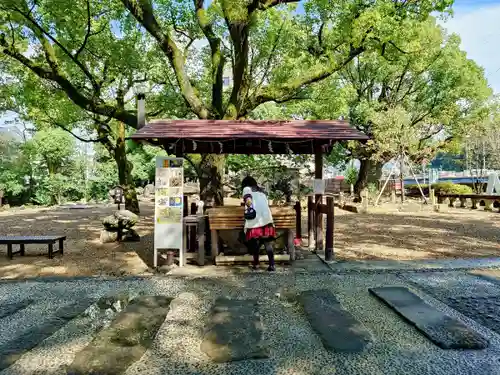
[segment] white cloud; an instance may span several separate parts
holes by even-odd
[[[447,28],[449,32],[457,33],[461,37],[463,50],[467,52],[468,57],[474,60],[485,69],[486,76],[490,85],[496,93],[500,93],[500,51],[498,47],[498,41],[500,37],[500,4],[484,4],[478,7],[456,7],[454,11],[454,16],[442,25]]]

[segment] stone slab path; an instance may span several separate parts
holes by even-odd
[[[267,346],[263,338],[263,324],[258,309],[258,304],[257,300],[233,300],[222,297],[216,300],[201,345],[201,350],[207,354],[214,362],[228,362],[249,359],[258,359],[267,358],[269,354]]]
[[[462,293],[480,290],[500,293],[499,286],[483,281],[477,286],[478,279],[464,273],[440,273],[438,279],[431,274],[375,274],[337,275],[332,273],[294,272],[285,270],[274,273],[236,274],[221,277],[157,277],[146,279],[102,280],[72,280],[45,282],[0,283],[1,307],[32,299],[32,304],[0,319],[0,348],[14,348],[13,338],[28,337],[53,316],[59,316],[60,325],[53,327],[53,333],[29,349],[25,347],[12,357],[5,351],[0,353],[0,361],[6,363],[0,375],[62,375],[85,370],[75,364],[86,365],[88,370],[98,374],[99,368],[90,366],[98,358],[108,358],[117,365],[104,371],[124,375],[253,374],[272,375],[335,374],[413,375],[500,374],[500,336],[490,329],[455,310],[423,291],[426,285],[434,285],[437,295],[453,295],[460,289],[456,280],[463,282]],[[442,350],[369,293],[369,289],[387,286],[411,287],[422,301],[466,325],[490,342],[490,346],[481,350]],[[319,330],[324,329],[325,335],[334,333],[344,318],[351,324],[358,324],[369,332],[372,344],[356,354],[329,350]],[[318,330],[314,330],[300,296],[313,296],[305,303],[322,310],[318,315]],[[243,359],[237,345],[247,345],[248,353],[261,345],[265,348],[265,358]],[[76,316],[64,307],[78,301],[91,304]],[[216,344],[215,352],[220,351],[226,356],[223,361],[214,360],[216,355],[207,354],[206,339]],[[225,320],[232,325],[232,340],[219,333]],[[131,306],[145,298],[160,298],[157,302],[146,302],[135,311]],[[216,339],[207,337],[208,332],[216,332]],[[342,318],[335,316],[333,312],[345,314]],[[131,311],[134,316],[124,318]],[[345,318],[350,315],[357,322]],[[336,321],[332,325],[327,316]],[[326,318],[322,328],[319,323]]]
[[[373,339],[370,332],[351,314],[343,308],[335,296],[331,291],[323,289],[311,290],[300,293],[299,299],[305,311],[307,318],[313,329],[319,336],[326,349],[336,352],[361,352],[370,347],[372,343]]]
[[[489,343],[485,338],[468,327],[463,323],[456,319],[452,318],[424,301],[418,296],[405,287],[380,287],[378,288],[370,288],[370,292],[380,299],[425,335],[433,342],[440,347],[444,349],[483,349],[487,347]]]

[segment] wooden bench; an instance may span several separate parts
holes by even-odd
[[[244,227],[244,207],[238,206],[224,206],[211,208],[207,210],[211,235],[211,241],[212,257],[216,260],[219,254],[218,235],[218,230],[242,230]],[[294,206],[271,206],[271,210],[276,230],[287,230],[287,244],[291,261],[295,260],[295,252],[294,241],[296,229],[296,212]]]
[[[48,256],[51,260],[57,252],[63,255],[63,243],[65,239],[66,241],[66,236],[0,236],[0,244],[7,244],[8,256],[11,260],[15,254],[25,255],[25,244],[48,244]],[[13,253],[13,245],[20,245],[20,250]],[[59,249],[54,252],[53,245],[57,242],[59,242]]]

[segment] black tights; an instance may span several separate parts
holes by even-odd
[[[259,264],[259,254],[261,246],[264,245],[268,256],[269,262],[269,267],[274,267],[274,256],[272,244],[269,240],[257,239],[250,239],[247,244],[248,248],[253,256],[253,265],[256,266]]]

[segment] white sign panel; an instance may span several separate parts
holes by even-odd
[[[180,264],[183,265],[182,252],[183,245],[183,158],[173,158],[158,156],[156,160],[155,191],[155,213],[154,244],[154,267],[157,268],[158,250],[178,249],[180,256]]]
[[[323,195],[325,191],[325,180],[321,179],[314,179],[313,184],[313,191],[315,195]]]

